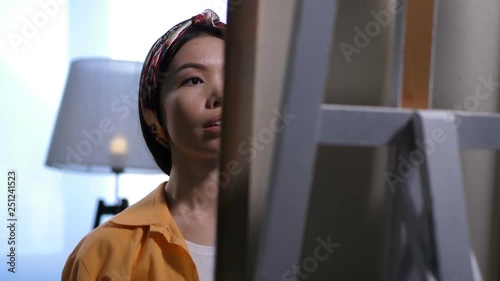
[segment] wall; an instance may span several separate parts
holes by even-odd
[[[439,0],[435,49],[436,55],[432,94],[432,108],[443,109],[463,110],[471,112],[498,112],[499,86],[500,51],[500,2],[495,0],[470,1],[464,0]],[[499,280],[500,249],[499,245],[500,237],[499,226],[500,210],[497,205],[500,198],[498,175],[498,154],[491,151],[477,150],[467,150],[462,152],[462,162],[470,231],[470,238],[485,280]],[[482,88],[480,92],[475,92],[482,79],[494,81],[490,88]]]

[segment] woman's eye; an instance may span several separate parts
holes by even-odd
[[[204,82],[199,78],[197,77],[192,77],[188,79],[183,82],[182,85],[196,85]]]

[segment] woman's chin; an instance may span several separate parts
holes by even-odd
[[[220,146],[220,142],[212,142],[208,144],[205,150],[207,153],[209,155],[213,157],[218,157],[220,154],[221,150]]]

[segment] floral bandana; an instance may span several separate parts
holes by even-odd
[[[176,25],[169,30],[154,43],[146,58],[142,69],[139,92],[139,110],[155,140],[168,149],[168,143],[165,130],[162,127],[157,116],[157,111],[159,107],[160,97],[160,86],[163,78],[160,70],[160,66],[166,55],[170,47],[180,38],[184,35],[189,28],[194,26],[203,27],[214,27],[224,30],[226,26],[215,12],[207,8],[201,13]]]

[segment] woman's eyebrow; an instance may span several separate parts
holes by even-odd
[[[184,69],[190,68],[194,68],[202,70],[208,70],[207,66],[203,65],[204,64],[190,62],[188,63],[186,63],[177,68],[174,74],[175,75],[179,72]]]

